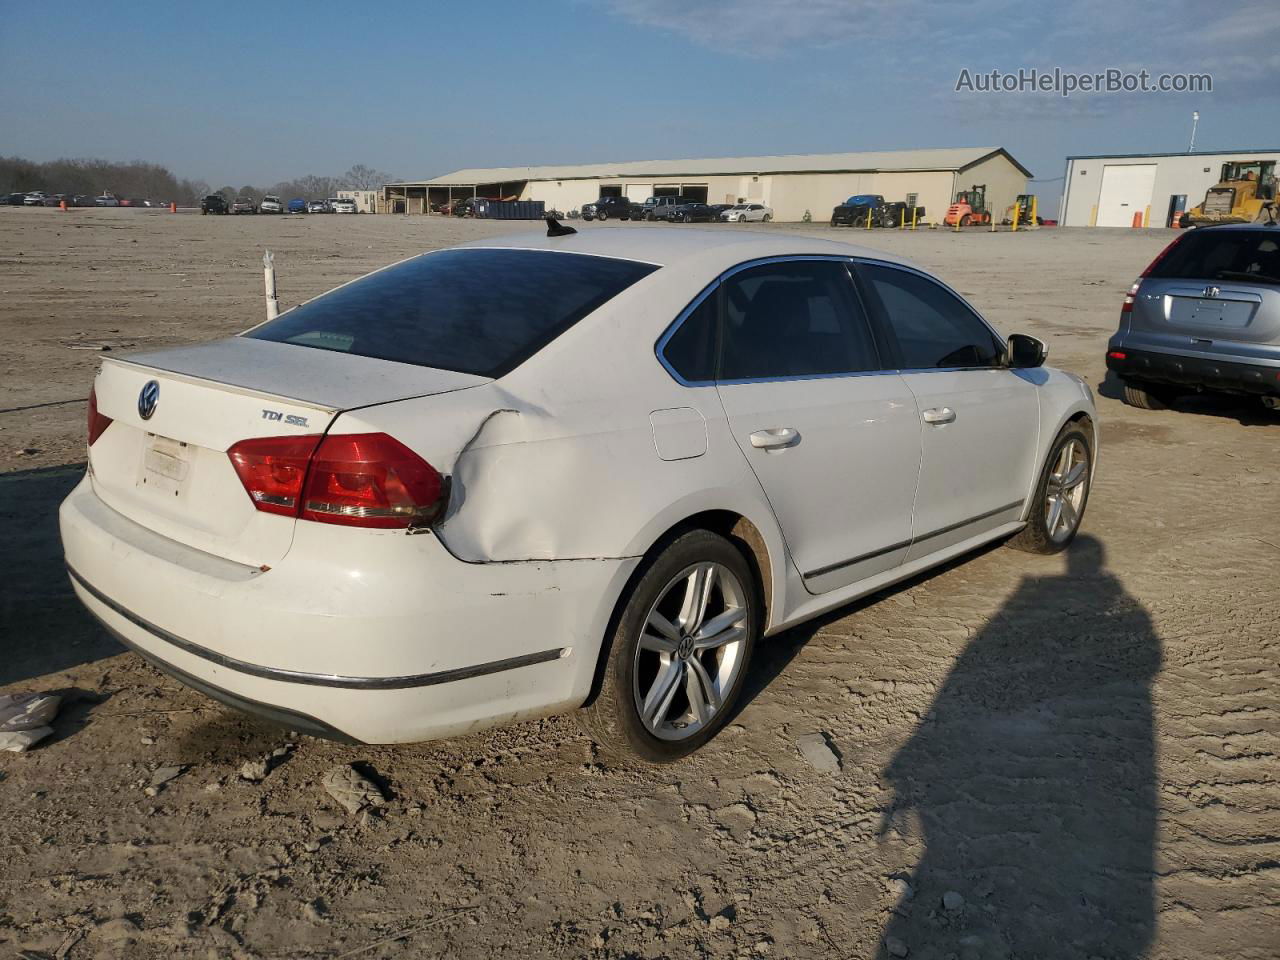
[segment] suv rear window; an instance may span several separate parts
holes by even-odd
[[[359,279],[292,310],[244,335],[249,337],[497,378],[512,370],[594,310],[658,268],[650,264],[562,252],[530,250],[464,249],[426,254]]]
[[[1162,279],[1178,279],[1187,278],[1280,284],[1280,230],[1272,228],[1264,230],[1196,229],[1181,238],[1155,266],[1149,276]]]

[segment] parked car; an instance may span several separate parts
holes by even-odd
[[[280,197],[272,195],[267,195],[262,198],[258,208],[259,212],[265,214],[282,214],[284,211],[284,205]]]
[[[71,205],[77,207],[92,207],[96,206],[95,200],[92,196],[86,195],[74,195],[71,201]]]
[[[768,222],[772,219],[773,213],[772,208],[759,203],[743,203],[734,205],[720,215],[720,220],[727,222],[746,222],[751,221]]]
[[[211,194],[202,198],[200,205],[202,215],[213,214],[226,214],[231,210],[225,198],[220,194]]]
[[[258,205],[252,198],[244,197],[237,197],[231,205],[230,212],[233,214],[258,214]]]
[[[95,205],[99,207],[117,207],[121,204],[113,194],[105,193],[95,198]]]
[[[601,197],[597,201],[583,205],[580,212],[583,220],[589,221],[596,219],[603,221],[610,219],[631,220],[632,202],[624,197]]]
[[[45,194],[41,191],[34,191],[25,194],[23,202],[25,206],[38,206],[42,205]]]
[[[314,200],[308,202],[306,206],[307,213],[314,214],[319,214],[332,212],[327,205],[325,201],[321,200]]]
[[[717,221],[721,214],[732,208],[736,204],[726,203],[710,204],[711,210],[715,213]]]
[[[308,212],[307,207],[307,201],[302,198],[293,198],[288,202],[287,209],[290,214],[304,214]]]
[[[710,222],[718,220],[718,215],[711,206],[700,202],[692,202],[676,205],[671,209],[669,219],[675,222]]]
[[[336,214],[355,214],[359,212],[357,202],[351,198],[330,198],[327,202],[332,212]]]
[[[648,221],[661,220],[670,220],[672,216],[672,211],[674,207],[690,203],[697,202],[696,198],[680,196],[657,196],[646,199],[638,211],[634,209],[631,215],[633,219],[643,219]]]
[[[70,197],[66,194],[58,193],[60,194],[46,195],[40,204],[45,207],[60,207],[64,201],[69,201]]]
[[[551,236],[521,233],[417,256],[337,288],[235,338],[103,360],[88,401],[88,474],[59,508],[64,557],[76,595],[116,638],[200,692],[303,732],[375,744],[468,734],[489,724],[574,710],[606,751],[668,761],[697,749],[735,714],[756,642],[1001,538],[1036,554],[1060,551],[1075,537],[1091,487],[1097,441],[1091,392],[1078,377],[1041,367],[1046,347],[1030,336],[1002,337],[952,289],[889,254],[800,236],[598,230]]]
[[[4,197],[2,203],[5,205],[16,206],[20,206],[24,205],[27,194],[24,192],[13,192]]]
[[[1271,409],[1280,409],[1280,225],[1233,224],[1199,227],[1181,233],[1139,276],[1124,299],[1118,329],[1107,344],[1106,365],[1123,380],[1125,402],[1144,409],[1162,409],[1181,395],[1200,391],[1255,396]]]

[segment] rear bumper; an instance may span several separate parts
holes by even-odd
[[[418,741],[463,734],[496,723],[559,712],[583,703],[591,687],[599,645],[618,594],[637,561],[607,560],[468,565],[453,558],[433,536],[384,531],[380,536],[331,539],[341,528],[302,523],[289,554],[267,571],[213,557],[157,535],[105,506],[86,480],[60,507],[60,526],[73,588],[85,607],[121,641],[195,689],[231,705],[315,735],[372,743]]]
[[[1122,377],[1148,382],[1169,384],[1225,392],[1264,395],[1280,395],[1280,366],[1199,357],[1130,348],[1120,340],[1112,340],[1106,360],[1107,367]],[[1126,354],[1123,360],[1111,355],[1116,351]]]

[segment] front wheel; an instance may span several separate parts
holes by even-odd
[[[1092,432],[1079,422],[1073,422],[1064,427],[1050,451],[1025,528],[1009,541],[1010,546],[1030,553],[1053,554],[1065,549],[1077,534],[1087,505],[1092,473]]]
[[[692,216],[687,213],[683,215],[682,221],[686,223],[692,222]]]
[[[606,752],[616,755],[637,755],[651,762],[669,762],[688,755],[710,740],[734,712],[761,625],[761,604],[755,578],[743,554],[725,538],[705,530],[693,530],[678,537],[654,557],[622,602],[599,696],[579,716],[587,732]]]
[[[607,210],[598,210],[596,214],[596,218],[601,222],[605,222],[608,218]]]

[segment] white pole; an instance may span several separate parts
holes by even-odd
[[[1194,152],[1195,139],[1199,116],[1198,111],[1193,111],[1193,124],[1188,152],[1189,153]]]
[[[269,250],[264,253],[263,261],[267,319],[272,320],[278,316],[279,312],[273,254]]]

